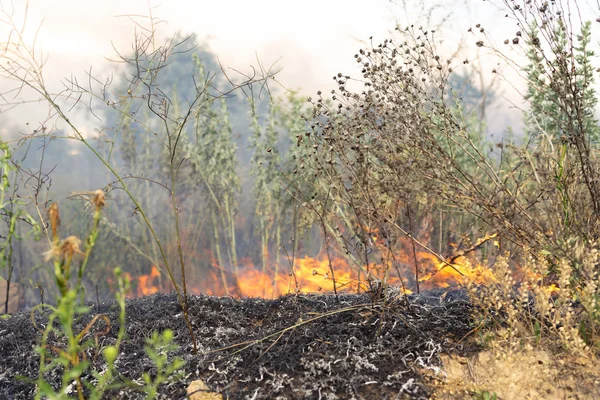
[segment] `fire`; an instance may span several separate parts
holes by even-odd
[[[282,266],[277,273],[272,270],[264,272],[247,261],[244,266],[240,267],[238,276],[220,267],[215,268],[200,282],[191,281],[188,288],[189,293],[194,294],[233,295],[239,297],[252,297],[273,298],[292,293],[325,293],[334,291],[334,280],[336,292],[355,292],[368,290],[368,285],[363,275],[360,280],[358,273],[345,259],[339,257],[333,258],[329,261],[326,257],[316,258],[306,256],[295,260],[292,273],[289,266],[285,270]],[[426,272],[419,276],[419,286],[422,291],[437,288],[458,288],[469,282],[480,285],[497,283],[498,279],[488,267],[473,263],[466,257],[458,257],[451,262],[445,261],[440,262],[436,257],[428,253],[418,253],[418,263]],[[128,297],[141,297],[170,290],[170,286],[161,285],[161,274],[157,266],[152,266],[150,273],[133,279],[129,273],[124,274],[131,282],[132,290]],[[371,272],[381,279],[386,272],[381,265],[372,266]],[[387,282],[396,286],[402,286],[399,276],[388,275]],[[559,290],[555,283],[543,288],[551,295]],[[415,284],[404,289],[406,294],[414,294]],[[413,273],[412,268],[407,268],[402,272],[408,276]],[[403,284],[408,285],[406,277]],[[388,273],[392,274],[391,268]]]
[[[533,268],[518,268],[515,272],[515,278],[522,284],[526,285],[530,291],[533,287],[537,287],[542,289],[547,295],[553,297],[557,295],[560,289],[555,283],[549,281],[547,272],[543,272]]]
[[[442,288],[446,288],[452,286],[458,286],[470,282],[477,284],[489,284],[497,281],[493,273],[489,268],[479,265],[473,266],[469,260],[465,256],[461,256],[452,262],[439,262],[436,266],[436,271],[427,274],[419,279],[427,285],[424,287],[430,289],[435,287]]]
[[[150,295],[162,291],[162,286],[158,281],[161,276],[161,274],[157,267],[152,265],[150,274],[146,275],[141,275],[135,279],[133,279],[130,273],[123,273],[124,277],[131,282],[131,286],[132,290],[127,294],[127,298],[141,297]],[[111,284],[113,280],[109,279],[109,284]]]
[[[219,266],[213,258],[209,273],[188,281],[188,292],[194,294],[204,293],[222,296],[231,295],[242,297],[252,297],[273,298],[292,293],[313,293],[340,292],[363,292],[368,289],[365,273],[359,275],[358,270],[342,257],[332,257],[330,261],[325,255],[315,258],[306,256],[294,260],[293,265],[279,266],[276,270],[273,265],[266,271],[256,267],[249,259],[242,259],[237,276],[231,271]],[[480,283],[491,282],[495,279],[490,270],[480,266],[473,267],[466,257],[459,257],[451,263],[439,261],[438,257],[426,252],[417,252],[417,263],[420,269],[426,271],[419,276],[420,289],[447,288],[460,286],[467,279]],[[368,269],[372,276],[396,286],[402,287],[404,282],[405,293],[410,294],[414,292],[414,281],[412,286],[405,277],[414,277],[414,263],[409,256],[402,256],[395,260],[404,267],[399,271],[390,260],[383,264],[371,264]],[[124,274],[131,282],[132,290],[128,297],[140,297],[169,290],[160,283],[161,273],[156,266],[151,266],[151,272],[134,278],[129,274]],[[403,276],[403,283],[398,273]]]
[[[313,293],[340,292],[355,292],[368,290],[368,283],[364,274],[360,275],[357,270],[346,259],[339,257],[328,258],[323,256],[315,258],[306,256],[294,260],[293,265],[281,266],[276,271],[272,268],[265,272],[255,266],[248,260],[242,260],[243,264],[239,269],[237,276],[213,262],[211,272],[203,277],[201,282],[191,282],[188,291],[193,294],[207,293],[215,295],[233,295],[241,297],[252,297],[273,298],[292,293]],[[467,279],[479,282],[493,281],[494,278],[490,271],[480,266],[472,267],[469,261],[463,257],[457,259],[451,264],[441,262],[434,256],[428,253],[418,253],[418,264],[428,272],[419,277],[420,289],[444,288],[460,286]],[[129,297],[140,297],[164,291],[160,281],[161,274],[156,266],[152,266],[150,273],[134,278],[126,274],[132,283],[132,291]],[[387,276],[387,282],[393,285],[403,286],[396,271],[389,263],[385,265],[371,265],[369,269],[371,274],[381,280]],[[409,265],[400,272],[407,276],[413,273]],[[405,287],[405,291],[408,295],[414,292],[414,288]]]
[[[368,278],[375,278],[401,288],[408,294],[421,290],[441,288],[459,288],[470,282],[479,285],[491,285],[500,281],[489,267],[476,261],[473,253],[485,242],[495,238],[495,234],[486,236],[467,249],[455,252],[445,260],[429,251],[418,251],[409,237],[395,241],[395,251],[388,250],[378,229],[365,229],[376,250],[369,256],[369,260],[378,260],[358,268],[334,251],[332,256],[302,257],[294,259],[291,263],[282,254],[282,263],[269,262],[266,266],[257,267],[250,258],[240,258],[237,273],[231,268],[219,265],[212,253],[207,250],[204,254],[195,256],[194,261],[205,260],[202,268],[189,268],[187,276],[187,289],[189,294],[199,294],[203,293],[221,296],[276,298],[283,295],[295,293],[362,292],[369,289]],[[172,290],[173,286],[168,279],[163,282],[158,266],[152,265],[149,273],[133,278],[129,274],[125,274],[130,280],[132,289],[128,297],[139,297]],[[541,276],[530,276],[532,272],[527,269],[516,268],[513,272],[517,278],[521,273],[521,282],[529,285],[536,282],[550,295],[557,293],[559,287],[545,283]],[[263,256],[272,260],[276,256],[263,249]]]
[[[137,290],[139,296],[144,296],[149,295],[155,293],[159,291],[158,287],[154,285],[155,280],[161,276],[161,275],[157,267],[153,265],[151,269],[151,275],[144,275],[139,278]]]
[[[256,266],[249,258],[240,258],[237,275],[231,268],[220,266],[212,255],[207,253],[198,259],[209,260],[203,269],[197,270],[192,269],[187,277],[188,293],[195,294],[204,293],[221,296],[276,298],[283,295],[295,293],[356,292],[368,290],[369,286],[364,272],[359,274],[359,268],[350,264],[346,258],[335,255],[330,258],[325,255],[314,257],[306,256],[294,259],[290,264],[285,256],[280,266],[272,262],[261,268]],[[438,256],[426,251],[414,251],[410,238],[403,238],[397,242],[399,250],[393,253],[384,246],[382,237],[377,236],[378,231],[374,229],[369,231],[370,240],[378,249],[378,254],[372,257],[380,262],[362,266],[362,271],[368,271],[372,278],[384,280],[390,284],[402,288],[406,294],[414,293],[416,288],[423,290],[439,288],[459,288],[470,282],[479,285],[487,285],[497,283],[498,279],[490,268],[475,261],[475,257],[466,255],[496,236],[490,234],[465,251],[455,253],[452,257],[442,260]],[[153,265],[149,274],[142,275],[134,279],[126,273],[132,283],[130,297],[140,297],[173,289],[168,279],[163,285],[159,268]],[[550,294],[560,290],[553,284],[544,289]],[[265,257],[270,254],[263,250]]]
[[[332,292],[334,288],[334,277],[335,279],[336,290],[343,291],[352,290],[352,285],[355,291],[358,284],[357,273],[353,271],[345,260],[340,258],[331,259],[331,269],[329,260],[304,257],[295,260],[292,272],[280,272],[276,274],[266,274],[250,266],[244,268],[237,279],[240,295],[244,297],[263,297],[272,298],[295,292],[297,287],[299,293]],[[333,268],[333,277],[331,272]]]

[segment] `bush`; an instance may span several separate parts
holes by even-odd
[[[444,215],[444,226],[460,229],[464,241],[484,250],[481,259],[470,254],[472,265],[482,263],[497,279],[473,294],[488,315],[496,315],[519,331],[518,337],[548,335],[571,350],[598,344],[598,283],[597,242],[600,238],[597,135],[598,125],[592,114],[598,98],[592,86],[593,78],[590,23],[583,23],[579,35],[564,14],[560,2],[538,4],[532,1],[521,7],[507,1],[506,7],[522,28],[507,45],[525,50],[531,64],[525,68],[531,106],[527,116],[527,136],[505,139],[493,147],[472,120],[452,85],[456,61],[444,57],[433,32],[411,26],[401,31],[402,41],[388,40],[361,50],[354,56],[361,69],[362,88],[353,89],[353,78],[339,73],[335,78],[339,86],[328,100],[320,91],[316,100],[309,99],[314,111],[306,118],[313,128],[302,137],[311,154],[301,161],[317,179],[309,207],[332,212],[328,232],[369,277],[369,266],[381,265],[389,272],[408,268],[400,262],[403,254],[415,253],[415,246],[436,256],[444,267],[455,269],[456,255],[448,257],[432,249],[443,229],[435,230],[434,217]],[[417,290],[423,278],[415,255],[413,275],[406,283]],[[476,242],[476,238],[490,238],[497,234],[497,241]],[[485,41],[477,40],[477,47],[486,47]],[[506,57],[500,50],[490,47],[497,54]],[[372,241],[374,231],[381,240]]]

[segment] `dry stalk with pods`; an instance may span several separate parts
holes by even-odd
[[[358,143],[348,143],[350,148],[345,148],[333,138],[338,132],[323,133],[322,124],[328,123],[330,127],[342,123],[343,116],[325,111],[333,108],[331,103],[326,102],[319,91],[317,101],[313,102],[314,108],[313,115],[306,118],[311,125],[311,130],[300,136],[298,142],[311,149],[297,164],[298,170],[303,171],[316,182],[312,188],[314,194],[304,203],[308,205],[317,202],[326,207],[330,200],[331,214],[332,218],[327,221],[323,220],[324,227],[338,243],[357,268],[364,268],[363,274],[370,283],[376,283],[375,276],[370,268],[377,263],[385,266],[380,277],[386,283],[390,268],[395,269],[399,267],[391,252],[385,249],[378,255],[373,254],[374,246],[371,239],[372,233],[377,230],[387,243],[389,250],[396,239],[390,237],[387,232],[374,223],[372,214],[363,212],[364,204],[359,204],[357,195],[370,194],[368,174],[370,160],[361,154],[357,156],[350,153],[356,150],[369,148],[367,143],[360,143],[361,132],[357,135]],[[352,187],[353,181],[366,185],[360,194]],[[402,213],[401,209],[396,202],[395,213]],[[384,285],[375,285],[375,289],[379,290]],[[333,94],[332,100],[337,101],[337,94]],[[343,79],[340,73],[339,78]]]
[[[362,50],[355,57],[361,67],[365,90],[360,93],[351,92],[346,86],[352,79],[339,73],[335,78],[339,86],[331,98],[335,103],[330,107],[320,94],[314,105],[311,134],[306,142],[315,149],[310,161],[315,172],[337,190],[340,202],[348,206],[352,216],[352,224],[361,231],[363,247],[369,247],[367,235],[375,228],[384,240],[382,248],[377,249],[384,259],[382,263],[392,269],[401,269],[396,260],[400,257],[399,239],[412,230],[405,211],[407,206],[419,210],[432,206],[432,199],[441,198],[457,206],[471,198],[462,198],[457,191],[469,186],[480,199],[487,201],[490,197],[479,188],[487,186],[494,190],[499,181],[488,159],[477,147],[470,135],[455,117],[457,113],[445,104],[447,79],[452,67],[437,55],[433,34],[425,31],[416,32],[410,27],[407,32],[412,41],[397,45],[389,40],[371,48]],[[482,219],[476,203],[463,208],[474,215],[474,219]],[[369,251],[365,251],[362,262],[369,266]],[[468,164],[456,157],[468,157]],[[410,233],[411,243],[415,244],[414,235]]]
[[[366,262],[361,262],[360,255],[369,253],[369,250],[364,247],[358,235],[350,235],[350,240],[344,237],[339,225],[340,221],[345,230],[353,229],[345,206],[338,198],[334,199],[335,193],[327,184],[325,180],[320,179],[319,175],[312,170],[308,158],[312,155],[301,150],[291,153],[292,168],[283,171],[282,177],[286,183],[286,191],[292,202],[297,203],[296,207],[300,207],[300,218],[296,210],[294,216],[294,224],[299,224],[298,219],[305,227],[318,226],[323,236],[323,246],[328,262],[329,272],[325,275],[332,280],[334,293],[337,293],[337,288],[351,286],[353,282],[337,282],[335,276],[335,272],[332,261],[334,249],[341,250],[358,272],[357,291],[362,289],[362,278],[379,290],[383,286],[378,284],[379,278],[370,270],[369,257],[365,257]],[[296,135],[298,145],[304,140],[301,135]],[[295,229],[293,239],[298,240],[298,229]],[[355,256],[357,250],[359,257]],[[320,194],[319,190],[324,190]]]
[[[528,227],[527,234],[538,242],[538,246],[531,244],[533,252],[551,264],[546,276],[555,281],[561,274],[562,258],[572,262],[572,279],[575,286],[585,286],[590,278],[581,272],[582,263],[572,250],[573,241],[581,241],[592,249],[598,238],[598,160],[599,126],[594,114],[598,99],[594,86],[596,71],[593,64],[596,55],[592,49],[592,23],[583,19],[578,2],[530,2],[522,5],[511,1],[502,1],[508,16],[515,22],[516,30],[499,46],[493,46],[491,41],[485,41],[483,46],[488,47],[511,67],[518,70],[526,80],[527,90],[524,95],[530,108],[524,112],[526,127],[525,146],[516,146],[511,143],[501,145],[502,156],[510,156],[514,176],[518,173],[525,178],[517,186],[514,178],[507,182],[519,193],[526,193],[530,200],[522,202],[528,213],[540,224]],[[527,58],[527,64],[524,68],[515,61],[515,55]],[[493,72],[502,74],[502,70]]]
[[[321,218],[322,209],[310,206],[316,202],[311,196],[314,192],[315,177],[309,174],[303,161],[308,154],[306,147],[302,145],[303,137],[308,127],[304,117],[308,110],[305,101],[294,92],[288,92],[286,96],[273,98],[266,121],[267,126],[263,131],[255,118],[254,132],[261,131],[262,135],[255,135],[254,144],[255,154],[253,159],[259,169],[256,173],[258,177],[255,187],[256,196],[263,198],[257,201],[257,214],[261,215],[269,211],[269,215],[262,224],[261,230],[268,227],[277,250],[275,257],[275,277],[279,272],[278,268],[282,251],[290,264],[290,274],[299,290],[298,284],[295,280],[294,264],[301,245],[311,249],[316,239],[312,231],[315,227],[323,232],[323,244],[319,243],[328,258],[329,270],[325,275],[334,281],[335,274],[331,260],[332,255],[327,248],[333,244],[326,237],[335,238],[336,245],[342,247],[333,225],[325,218]],[[269,241],[271,236],[264,234],[265,249],[270,249]],[[335,290],[340,286],[348,287],[349,282],[334,282]],[[361,277],[359,268],[357,291],[361,290]],[[289,238],[290,246],[286,246],[285,238]]]
[[[293,230],[291,234],[292,244],[292,255],[296,254],[300,243],[314,240],[314,236],[311,232],[312,227],[317,227],[322,232],[323,240],[322,248],[325,252],[328,259],[329,271],[326,276],[332,279],[336,290],[342,287],[346,289],[352,286],[355,282],[339,282],[335,280],[335,273],[332,262],[332,251],[336,249],[342,251],[358,272],[356,283],[356,289],[359,293],[363,288],[363,279],[368,280],[372,278],[369,272],[369,264],[361,262],[348,248],[356,248],[356,242],[345,240],[337,224],[338,218],[345,227],[353,228],[347,216],[348,212],[347,205],[337,201],[329,201],[329,196],[334,196],[336,192],[329,192],[325,195],[327,187],[327,183],[319,178],[309,160],[315,148],[306,146],[305,139],[309,126],[306,116],[310,111],[297,95],[291,93],[288,97],[287,104],[281,106],[280,122],[289,135],[290,146],[279,173],[284,183],[285,195],[282,199],[285,209],[291,209]],[[283,245],[284,249],[289,258],[288,249]],[[293,258],[291,264],[293,276]],[[356,234],[349,237],[356,238]]]
[[[533,146],[528,157],[534,157],[539,164],[546,163],[555,164],[542,168],[538,167],[537,176],[540,181],[548,180],[549,173],[555,179],[552,188],[558,210],[555,226],[550,226],[547,233],[556,238],[574,236],[594,242],[599,236],[598,225],[598,167],[597,160],[600,129],[594,114],[598,99],[594,88],[595,74],[592,62],[595,56],[590,47],[592,39],[591,22],[579,20],[579,29],[570,14],[570,5],[560,2],[533,11],[530,5],[513,11],[519,30],[515,39],[523,38],[529,64],[525,70],[528,86],[526,97],[532,107],[526,114],[527,135]],[[570,249],[563,249],[559,256],[568,255]]]
[[[450,78],[459,64],[440,53],[435,31],[407,26],[402,42],[388,40],[361,50],[355,57],[361,68],[361,89],[353,90],[351,77],[340,73],[335,78],[338,85],[329,102],[320,94],[313,102],[314,111],[307,119],[312,128],[302,139],[312,153],[302,163],[310,165],[310,170],[323,185],[315,196],[328,196],[351,211],[350,225],[361,230],[363,245],[369,245],[368,235],[375,227],[384,240],[383,247],[396,260],[405,250],[396,242],[402,235],[442,260],[426,241],[416,241],[410,221],[402,210],[436,211],[439,203],[451,206],[458,217],[473,225],[472,236],[483,237],[486,231],[496,232],[503,242],[500,251],[514,263],[531,253],[551,267],[542,274],[533,274],[543,287],[558,282],[567,259],[571,265],[570,279],[562,279],[564,290],[591,288],[597,278],[595,274],[577,275],[585,264],[570,251],[573,236],[593,247],[598,235],[597,190],[598,172],[596,140],[598,125],[593,116],[596,95],[593,89],[589,24],[582,23],[581,34],[576,34],[567,2],[528,2],[526,7],[507,1],[511,14],[521,25],[513,40],[507,40],[508,47],[529,43],[531,66],[525,71],[530,87],[529,99],[533,102],[527,129],[537,134],[529,142],[503,141],[493,153],[476,135],[456,100],[449,97],[453,90]],[[486,47],[488,31],[477,25],[476,47]],[[534,21],[540,33],[530,30]],[[371,244],[376,254],[383,252]]]
[[[229,89],[214,92],[210,90],[212,77],[195,86],[196,94],[186,109],[175,116],[171,100],[158,85],[158,77],[180,45],[172,39],[166,40],[161,46],[156,43],[156,25],[159,21],[152,16],[149,20],[150,27],[137,35],[134,44],[134,55],[130,57],[119,55],[119,61],[130,67],[133,74],[125,97],[114,100],[110,94],[108,83],[89,75],[87,84],[83,85],[73,78],[68,87],[58,93],[51,93],[44,82],[43,61],[35,50],[34,44],[28,43],[23,34],[24,28],[15,23],[10,13],[4,10],[4,16],[11,27],[13,34],[5,45],[6,50],[3,54],[2,72],[5,78],[12,80],[36,95],[49,106],[53,117],[64,122],[71,131],[71,138],[84,144],[118,181],[119,189],[123,190],[132,201],[135,209],[146,225],[157,247],[160,258],[177,293],[196,353],[196,342],[189,317],[185,262],[181,244],[180,219],[177,201],[178,180],[177,175],[186,160],[180,145],[189,125],[218,99],[228,96],[242,88],[258,83],[268,90],[268,82],[274,78],[273,72],[260,69],[265,75],[244,76],[241,82],[236,83],[227,75],[227,80],[231,85]],[[123,118],[121,122],[137,124],[149,135],[154,137],[163,147],[168,157],[166,161],[168,172],[169,192],[174,220],[174,229],[176,236],[181,278],[181,285],[177,282],[163,244],[139,199],[133,194],[110,154],[105,158],[75,122],[71,114],[76,106],[85,105],[94,116],[102,106],[118,112]],[[151,123],[138,118],[145,113],[153,118]]]
[[[523,318],[522,308],[517,315],[527,321],[534,321],[522,329],[519,336],[532,335],[539,342],[544,339],[550,339],[570,351],[597,349],[597,338],[600,322],[597,304],[598,292],[598,265],[596,261],[598,241],[598,149],[600,128],[594,115],[598,99],[594,84],[597,71],[594,66],[595,54],[592,48],[592,23],[582,18],[584,4],[560,1],[548,3],[538,2],[517,3],[510,1],[501,1],[507,11],[507,16],[515,21],[516,31],[504,41],[504,47],[489,47],[511,66],[521,69],[519,65],[514,65],[514,50],[526,57],[528,64],[522,71],[527,83],[526,99],[530,107],[525,113],[527,146],[510,147],[508,153],[513,152],[520,172],[526,171],[527,179],[523,181],[522,190],[537,194],[542,200],[532,207],[534,211],[546,212],[542,218],[544,231],[534,232],[544,247],[523,251],[527,267],[522,267],[533,293],[522,293],[523,298],[535,301],[535,317]],[[573,302],[582,304],[584,312],[573,307]]]

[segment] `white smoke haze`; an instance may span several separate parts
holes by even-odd
[[[159,22],[155,26],[158,43],[178,32],[185,35],[193,34],[216,55],[224,67],[247,72],[250,65],[257,65],[258,59],[266,68],[274,64],[282,69],[277,78],[287,88],[296,89],[309,96],[319,90],[327,91],[336,86],[331,77],[339,72],[353,76],[360,76],[353,58],[358,49],[369,43],[370,36],[375,44],[389,37],[401,38],[392,32],[396,25],[418,24],[440,31],[438,37],[444,39],[442,51],[453,52],[461,42],[465,57],[480,58],[482,69],[491,70],[497,61],[483,52],[476,52],[475,37],[466,30],[478,23],[487,28],[499,44],[515,30],[514,22],[507,19],[499,9],[489,2],[457,1],[327,1],[310,0],[294,2],[284,2],[275,0],[204,2],[182,0],[175,3],[135,0],[122,1],[110,0],[100,2],[67,0],[44,1],[32,0],[28,4],[24,37],[28,43],[36,43],[37,54],[45,60],[44,75],[47,86],[53,91],[62,90],[64,78],[76,77],[81,81],[90,70],[97,77],[104,78],[118,66],[109,60],[117,59],[116,52],[130,54],[135,31],[149,26],[150,14]],[[27,105],[4,115],[14,121],[38,123],[48,116],[44,106]],[[520,113],[503,106],[490,117],[498,130],[519,123]],[[25,3],[1,2],[6,11],[14,8],[14,20],[22,24],[24,20]],[[519,101],[519,96],[512,88],[502,91],[511,103]],[[506,80],[515,83],[514,71],[508,71]],[[5,39],[8,33],[5,25],[0,32]],[[5,89],[5,83],[0,83],[0,88]]]

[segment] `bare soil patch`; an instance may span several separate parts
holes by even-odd
[[[445,377],[443,384],[436,393],[436,398],[445,399],[455,399],[470,393],[495,393],[498,399],[525,399],[529,400],[548,399],[600,399],[600,373],[595,362],[590,359],[571,356],[556,356],[542,350],[531,349],[517,352],[504,352],[500,354],[489,349],[467,357],[456,355],[441,355]]]

